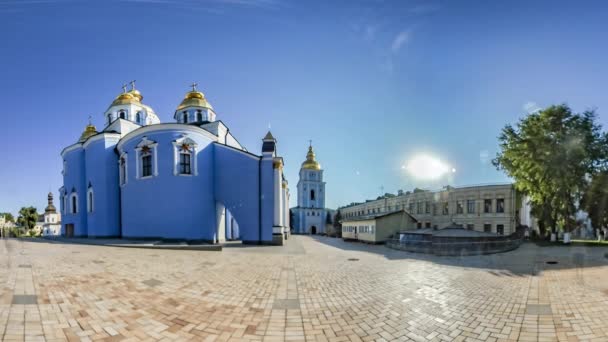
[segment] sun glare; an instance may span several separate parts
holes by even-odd
[[[446,174],[451,172],[455,172],[455,169],[446,164],[437,158],[427,155],[421,154],[423,155],[416,155],[405,164],[402,168],[406,170],[409,174],[418,179],[427,180],[435,180],[440,178]]]

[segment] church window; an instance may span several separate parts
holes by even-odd
[[[186,152],[181,152],[180,155],[180,174],[191,174],[191,158],[190,153]]]
[[[91,188],[89,188],[87,194],[87,210],[90,214],[91,213],[94,211],[94,204],[93,189]]]
[[[188,123],[188,115],[186,111],[184,111],[183,114],[183,123]]]
[[[183,137],[173,141],[174,149],[174,167],[173,171],[174,175],[182,175],[189,176],[194,175],[194,176],[198,175],[197,166],[197,155],[196,151],[197,145],[195,141],[191,139],[184,135]]]
[[[126,112],[124,111],[120,111],[119,113],[119,117],[122,119],[126,119]]]
[[[157,143],[148,139],[148,138],[144,136],[141,142],[137,145],[136,150],[137,154],[136,163],[136,178],[145,178],[159,175],[158,174],[157,163]]]
[[[136,123],[141,124],[142,124],[141,116],[141,112],[137,112],[136,115]]]
[[[110,114],[109,113],[107,117],[108,119],[108,124],[109,126],[112,122],[112,115]]]
[[[311,200],[315,200],[315,193],[314,189],[311,189],[310,192],[310,198]]]
[[[123,186],[126,184],[127,180],[127,173],[126,156],[121,156],[121,157],[119,161],[119,181],[121,186]]]
[[[78,213],[77,202],[77,195],[74,191],[71,195],[71,213],[74,214]]]
[[[202,122],[203,121],[202,112],[201,110],[197,110],[196,115],[196,119],[198,122]]]
[[[142,177],[147,177],[152,175],[152,157],[149,151],[142,151]]]

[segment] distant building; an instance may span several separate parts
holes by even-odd
[[[342,238],[345,240],[357,240],[372,243],[382,243],[402,231],[416,229],[417,220],[405,210],[399,210],[380,214],[365,215],[347,218],[342,220]]]
[[[520,216],[518,211],[520,206],[513,184],[495,184],[488,185],[457,187],[450,186],[438,191],[417,190],[411,193],[407,192],[390,198],[386,197],[340,208],[343,223],[362,217],[392,212],[396,210],[405,210],[417,220],[416,228],[430,228],[441,229],[454,224],[462,226],[466,229],[508,235],[515,232]]]
[[[48,204],[46,208],[43,216],[42,233],[43,236],[61,236],[61,214],[57,212],[55,207],[53,203],[53,194],[49,192],[47,199],[48,199]]]
[[[306,160],[302,163],[299,174],[299,180],[297,186],[298,195],[297,200],[297,206],[292,209],[294,217],[293,228],[294,226],[294,233],[301,234],[326,234],[328,222],[328,214],[334,212],[325,208],[325,183],[323,180],[323,170],[316,158],[312,145],[310,145],[306,156]]]

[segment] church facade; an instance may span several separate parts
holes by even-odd
[[[57,212],[56,208],[53,202],[53,195],[50,191],[47,196],[48,204],[44,212],[41,232],[42,236],[60,236],[61,232],[61,214]]]
[[[325,183],[323,180],[323,170],[316,158],[312,145],[310,145],[307,153],[306,160],[302,163],[299,174],[299,180],[297,186],[297,207],[292,208],[294,222],[293,223],[294,233],[299,234],[326,234],[327,217],[329,212],[325,207]]]
[[[130,92],[124,88],[104,113],[105,128],[98,132],[92,124],[88,125],[78,142],[65,148],[61,153],[63,161],[63,185],[60,189],[62,218],[61,235],[68,237],[99,237],[154,238],[202,241],[220,243],[228,239],[236,239],[255,244],[281,244],[289,223],[288,207],[289,193],[286,180],[283,174],[283,160],[277,153],[277,141],[269,131],[262,140],[261,155],[252,153],[240,144],[223,122],[217,119],[214,109],[194,84],[176,109],[173,123],[161,123],[153,109],[143,103],[143,97],[132,82]]]

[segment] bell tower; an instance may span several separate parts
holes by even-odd
[[[310,141],[306,159],[302,164],[299,174],[299,180],[297,186],[298,191],[297,206],[294,211],[296,221],[294,225],[296,233],[307,234],[318,234],[325,233],[325,225],[327,213],[325,209],[325,183],[323,180],[323,171],[317,159],[311,142]]]

